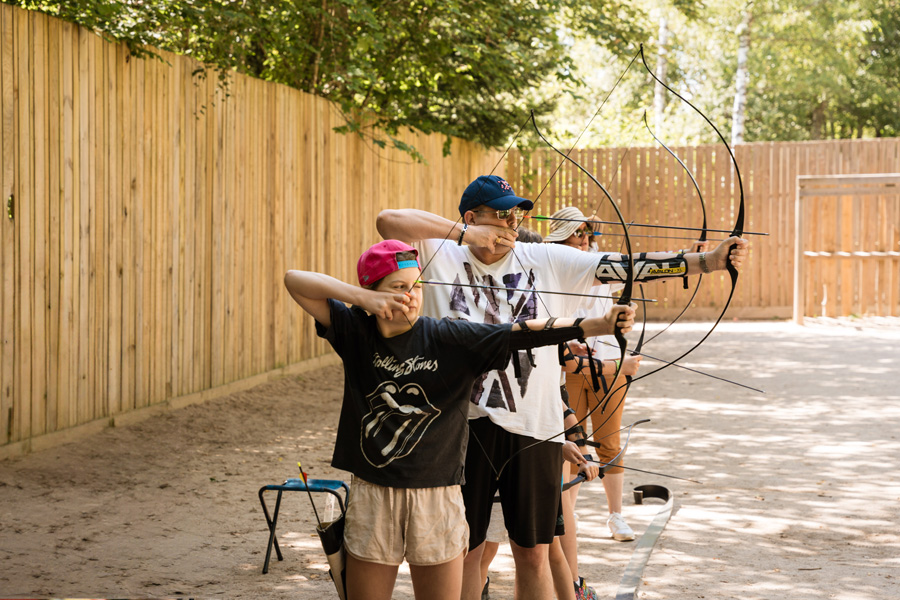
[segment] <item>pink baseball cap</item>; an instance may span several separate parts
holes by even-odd
[[[418,251],[413,247],[397,240],[385,240],[370,247],[360,256],[357,266],[358,279],[361,286],[371,285],[388,275],[400,269],[414,267],[421,268],[418,261]],[[397,256],[401,253],[413,253],[406,256]]]

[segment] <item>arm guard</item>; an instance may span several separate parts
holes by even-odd
[[[646,253],[642,253],[634,260],[635,276],[635,281],[642,282],[671,277],[682,277],[687,275],[687,263],[683,255],[679,255],[664,259],[655,259],[647,258]],[[606,255],[599,262],[595,272],[595,278],[603,283],[620,282],[626,281],[629,265],[626,257],[616,260],[610,260]]]

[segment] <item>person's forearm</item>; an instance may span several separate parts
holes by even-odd
[[[556,318],[550,327],[546,326],[548,319],[534,319],[524,322],[525,327],[520,323],[514,323],[511,330],[510,349],[518,350],[562,343],[569,340],[602,335],[611,335],[615,329],[606,318],[584,318],[576,327],[574,318]]]
[[[592,317],[590,318],[582,319],[579,326],[585,337],[591,337],[599,335],[610,335],[614,332],[610,330],[608,322],[603,317]],[[537,331],[544,330],[549,319],[531,319],[524,322],[526,327],[522,327],[521,323],[514,323],[512,329],[514,331],[525,329],[533,331]],[[575,325],[576,318],[563,317],[554,319],[550,329],[561,329],[570,327]]]
[[[700,273],[699,260],[699,254],[684,255],[662,252],[655,252],[634,257],[633,263],[635,272],[635,281],[645,282],[663,278],[682,277],[695,271]],[[615,283],[627,281],[630,266],[627,259],[627,255],[617,254],[604,255],[599,261],[595,273],[596,280],[602,283]]]
[[[289,270],[285,276],[285,285],[292,296],[316,300],[322,300],[330,298],[350,304],[361,304],[360,294],[363,293],[363,288],[348,284],[325,274],[295,270]]]
[[[429,212],[416,209],[389,209],[381,212],[376,219],[376,228],[383,239],[396,239],[407,243],[411,243],[425,239],[457,239],[462,231],[462,223],[452,221]]]
[[[700,263],[700,257],[701,253],[697,252],[690,252],[681,254],[669,252],[650,252],[645,255],[647,259],[664,261],[681,256],[684,260],[686,268],[686,275],[695,275],[703,273]],[[640,257],[636,256],[636,260]]]
[[[618,368],[619,359],[607,359],[603,360],[592,357],[575,355],[566,361],[562,366],[562,370],[567,373],[579,373],[588,369],[587,360],[594,361],[597,372],[605,376],[613,376]]]

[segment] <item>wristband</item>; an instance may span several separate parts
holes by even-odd
[[[460,246],[462,245],[463,239],[468,227],[468,223],[464,223],[463,226],[462,230],[459,236],[457,241],[457,245]]]
[[[702,273],[707,274],[711,273],[710,268],[706,260],[706,253],[704,252],[699,254],[699,262],[700,268]]]

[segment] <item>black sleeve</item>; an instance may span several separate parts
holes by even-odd
[[[581,327],[573,325],[573,326],[562,327],[538,330],[537,331],[521,329],[510,333],[509,348],[511,351],[527,349],[543,346],[554,345],[574,339],[578,339],[583,337],[584,333]]]
[[[328,341],[339,356],[343,356],[344,346],[344,340],[352,340],[358,338],[359,326],[357,322],[358,315],[351,309],[341,302],[330,298],[327,300],[330,310],[331,326],[327,327],[315,320],[315,327],[317,336]]]
[[[505,368],[509,358],[508,346],[511,324],[498,324],[472,323],[464,320],[436,319],[441,341],[479,358],[476,364],[472,364],[475,371],[479,373]]]

